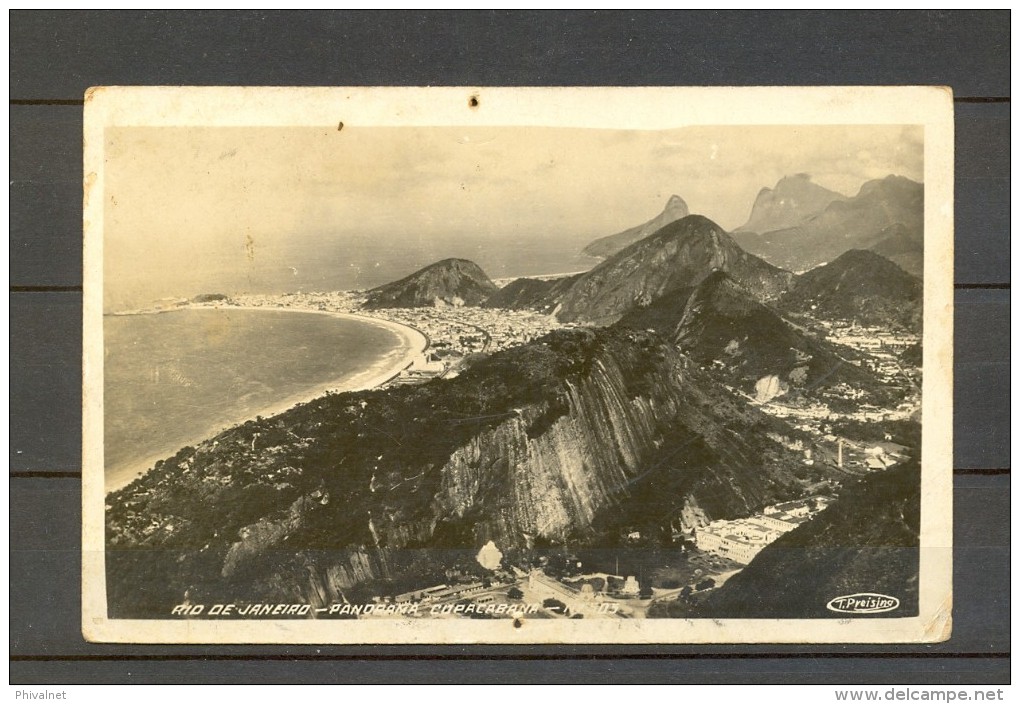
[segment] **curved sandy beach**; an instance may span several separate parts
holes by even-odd
[[[287,312],[322,315],[372,324],[396,334],[401,339],[401,344],[365,370],[320,384],[253,412],[245,413],[232,422],[210,430],[188,441],[162,448],[139,461],[105,475],[105,492],[109,493],[121,489],[146,472],[159,460],[171,456],[182,447],[197,444],[216,435],[220,432],[244,423],[258,416],[270,417],[330,393],[353,392],[375,388],[390,380],[412,364],[413,360],[428,348],[429,340],[422,332],[406,325],[387,320],[350,313],[343,313],[304,308],[265,306],[187,306],[197,310],[241,310]]]

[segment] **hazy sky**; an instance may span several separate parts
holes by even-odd
[[[262,259],[286,266],[295,252],[336,251],[368,247],[377,260],[391,250],[423,249],[429,257],[460,256],[511,241],[579,250],[589,240],[637,225],[659,213],[671,194],[681,195],[692,209],[731,230],[745,222],[757,192],[789,174],[807,172],[816,183],[852,196],[866,180],[897,174],[922,181],[923,130],[912,126],[726,126],[637,131],[516,127],[494,128],[210,128],[122,127],[107,130],[105,239],[107,288],[167,294],[179,282],[183,289],[201,287],[209,277],[230,277]]]

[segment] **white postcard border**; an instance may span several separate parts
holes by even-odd
[[[491,644],[684,643],[840,643],[933,642],[948,639],[951,627],[952,524],[953,118],[951,90],[938,87],[700,88],[336,88],[102,87],[86,91],[84,127],[83,486],[83,550],[82,627],[86,640],[104,642],[172,643]],[[376,126],[469,126],[528,125],[657,130],[696,125],[784,124],[918,124],[924,126],[925,247],[922,427],[922,473],[919,617],[897,619],[767,619],[521,620],[517,628],[512,620],[413,619],[209,621],[108,619],[105,596],[104,529],[102,315],[103,270],[104,132],[107,127],[134,125],[159,126],[319,126],[335,129],[341,124]]]

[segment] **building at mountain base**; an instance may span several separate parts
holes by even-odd
[[[734,520],[717,520],[697,529],[695,533],[695,541],[698,549],[719,555],[741,564],[749,564],[759,552],[782,535],[808,521],[819,512],[828,506],[831,500],[827,497],[811,497],[766,507],[761,514]]]

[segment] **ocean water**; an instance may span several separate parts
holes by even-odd
[[[372,369],[394,363],[405,345],[398,333],[367,322],[311,313],[222,309],[218,310],[185,310],[149,315],[105,316],[104,325],[105,470],[108,487],[122,483],[155,461],[230,426],[327,386],[343,386]]]
[[[404,238],[404,246],[397,248],[388,239],[368,236],[349,236],[343,246],[327,246],[320,242],[296,243],[284,249],[259,252],[249,260],[241,249],[230,259],[208,258],[181,267],[158,263],[139,269],[135,261],[123,265],[129,268],[108,271],[104,294],[104,305],[107,312],[149,307],[160,298],[190,298],[201,293],[244,294],[269,294],[367,289],[400,279],[423,267],[448,257],[466,258],[476,262],[492,278],[534,276],[588,270],[599,261],[579,253],[587,241],[563,240],[552,234],[542,238],[504,238],[491,242],[460,238],[417,240],[412,237]]]

